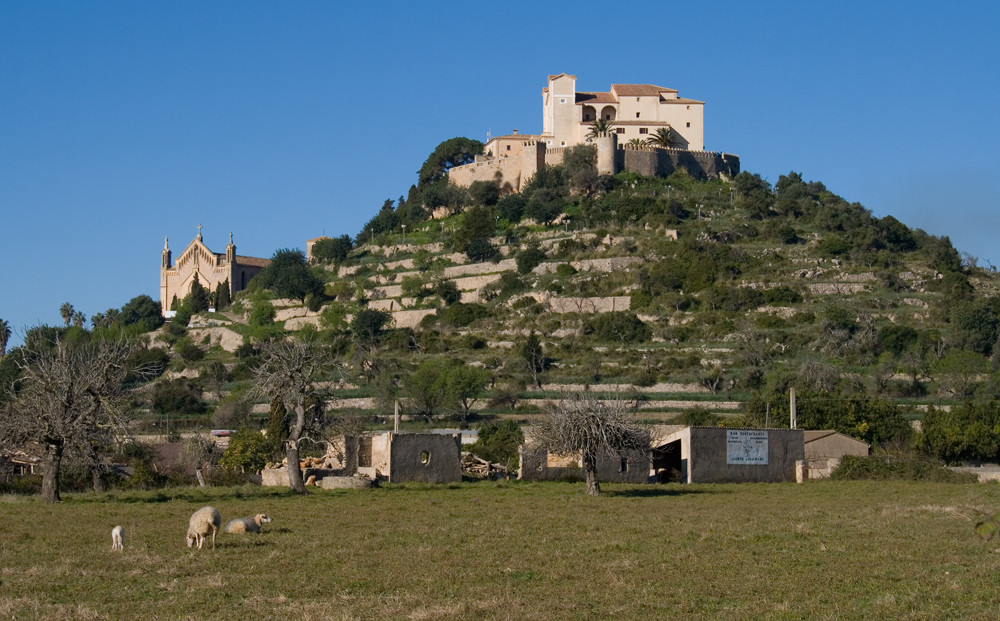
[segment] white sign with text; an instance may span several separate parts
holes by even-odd
[[[737,430],[729,429],[727,433],[727,464],[742,465],[768,465],[768,432],[763,430]]]

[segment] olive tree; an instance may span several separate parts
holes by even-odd
[[[631,451],[649,449],[649,434],[635,421],[635,404],[618,398],[600,400],[590,393],[573,395],[550,404],[546,407],[541,423],[534,429],[534,437],[538,447],[557,454],[580,453],[588,494],[600,495],[600,487],[597,475],[597,463],[600,456],[622,457]]]
[[[253,370],[253,388],[247,393],[250,398],[262,397],[269,402],[281,404],[289,419],[288,432],[285,445],[290,490],[300,493],[306,493],[299,461],[300,444],[322,430],[325,424],[325,415],[321,382],[327,379],[336,370],[337,366],[329,350],[314,341],[294,339],[279,339],[264,343],[261,347],[261,364]]]
[[[64,456],[79,456],[96,465],[96,447],[109,445],[128,434],[127,425],[131,412],[127,397],[132,389],[126,379],[144,374],[133,355],[138,345],[124,341],[58,342],[30,347],[19,360],[19,378],[8,388],[12,393],[5,412],[0,415],[0,439],[9,446],[22,447],[33,442],[42,446],[42,501],[59,502],[59,475]],[[100,473],[98,468],[94,468],[95,484]]]

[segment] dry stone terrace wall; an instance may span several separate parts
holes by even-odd
[[[523,297],[533,297],[540,303],[544,304],[552,312],[561,314],[572,313],[596,313],[617,312],[630,310],[631,296],[591,297],[584,297],[578,298],[572,297],[558,298],[549,296],[543,292],[530,294]]]
[[[392,313],[394,324],[396,328],[414,328],[418,326],[423,318],[427,316],[436,313],[436,309],[420,309],[416,310],[405,310],[397,311]]]
[[[243,343],[243,336],[226,327],[210,327],[208,328],[195,328],[189,329],[189,334],[193,342],[200,343],[207,336],[209,340],[208,343],[209,347],[219,346],[224,350],[230,353],[235,352]]]

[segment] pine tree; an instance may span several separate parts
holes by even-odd
[[[227,308],[231,303],[231,298],[228,278],[216,287],[214,303],[215,301],[215,307],[217,311]]]
[[[195,273],[190,292],[186,299],[187,305],[192,313],[202,312],[208,310],[209,306],[209,293],[207,289],[200,284],[197,273]]]

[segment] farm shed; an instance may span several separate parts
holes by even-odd
[[[867,457],[869,453],[869,446],[864,442],[832,430],[804,430],[804,435],[805,479],[816,479],[829,477],[839,464],[842,457],[848,455]]]
[[[524,430],[526,443],[519,447],[520,462],[517,479],[530,481],[553,480],[584,480],[581,457],[579,453],[564,455],[550,453],[532,443],[530,428]],[[649,449],[629,451],[619,456],[600,455],[597,460],[598,480],[602,482],[615,483],[645,483],[649,481],[650,463]]]
[[[705,427],[686,427],[660,438],[652,449],[652,466],[655,480],[662,482],[676,481],[688,483],[755,482],[796,481],[796,462],[804,459],[804,431],[793,429],[740,429]]]

